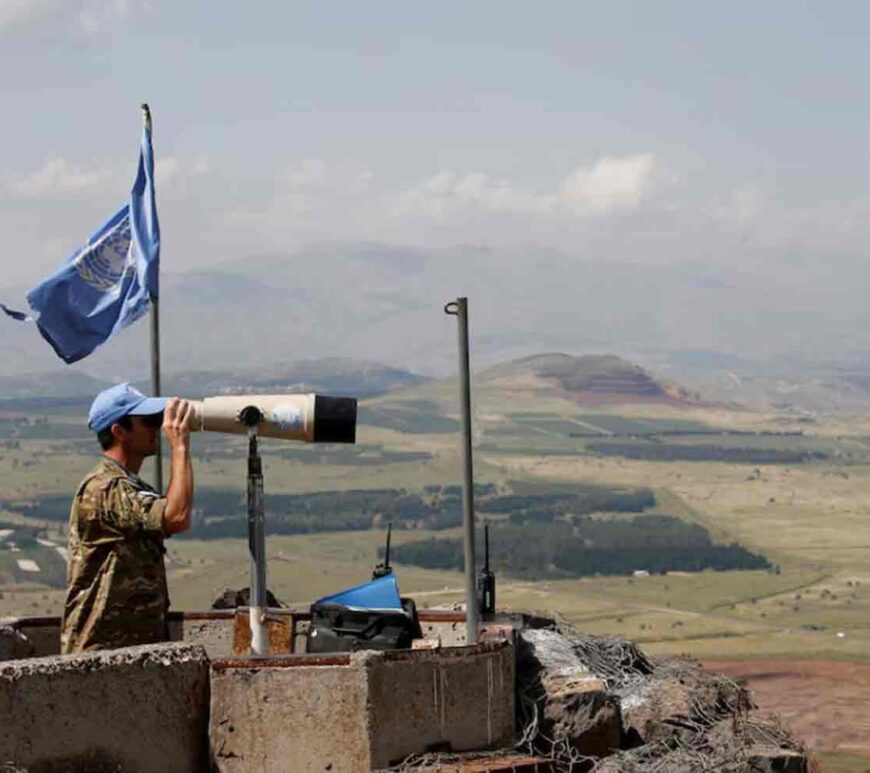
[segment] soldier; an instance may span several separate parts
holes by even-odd
[[[103,450],[103,459],[83,480],[76,492],[70,512],[68,588],[61,631],[61,652],[70,653],[157,642],[167,640],[167,613],[169,602],[164,561],[164,538],[189,529],[193,495],[193,476],[189,452],[191,404],[184,400],[148,397],[124,382],[101,392],[92,403],[88,422]],[[165,498],[137,476],[145,458],[156,453],[160,425],[171,449],[170,483]]]

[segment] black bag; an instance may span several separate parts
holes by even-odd
[[[378,650],[409,649],[414,638],[423,638],[414,602],[409,599],[402,599],[403,611],[361,610],[350,609],[343,605],[334,603],[314,604],[311,608],[311,619],[306,641],[306,653],[329,653],[354,651],[367,649]]]

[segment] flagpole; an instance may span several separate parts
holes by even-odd
[[[158,296],[150,293],[151,313],[151,391],[153,396],[161,396],[160,361],[159,310]],[[162,446],[162,437],[158,433],[155,461],[155,487],[161,494],[163,491]],[[146,102],[141,105],[144,124],[148,131],[152,132],[152,121],[150,109]]]

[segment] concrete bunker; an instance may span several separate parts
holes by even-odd
[[[77,773],[81,771],[332,771],[336,773],[391,769],[426,771],[604,771],[664,769],[688,773],[703,768],[745,773],[759,769],[806,773],[811,761],[803,746],[780,729],[774,719],[757,714],[744,688],[687,660],[648,658],[628,641],[587,636],[534,616],[498,614],[481,629],[479,641],[466,646],[464,614],[456,611],[423,610],[420,615],[428,641],[414,649],[325,654],[303,653],[308,611],[271,609],[268,616],[271,657],[250,657],[247,609],[173,614],[172,634],[179,641],[82,655],[57,656],[57,618],[25,618],[0,621],[0,757],[0,764],[19,773]]]
[[[250,635],[247,609],[176,613],[170,615],[170,634],[175,642],[79,655],[58,655],[60,619],[51,617],[8,619],[0,624],[0,715],[12,717],[0,731],[0,761],[27,771],[131,770],[142,771],[362,771],[388,767],[412,755],[435,751],[461,752],[510,746],[514,735],[514,647],[510,631],[523,624],[523,616],[505,616],[481,642],[466,646],[463,612],[423,610],[420,615],[427,648],[380,652],[368,650],[324,656],[304,653],[308,610],[269,609],[270,657],[247,657]]]

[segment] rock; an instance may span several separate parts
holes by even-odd
[[[545,682],[547,691],[543,700],[544,708],[540,734],[555,744],[563,744],[580,754],[597,757],[607,756],[619,747],[622,734],[618,698],[606,692],[600,681],[593,678],[585,682],[576,679],[562,684],[558,678]]]
[[[518,656],[520,660],[527,660],[532,668],[552,674],[562,671],[566,672],[589,673],[589,669],[579,659],[570,640],[557,631],[549,629],[523,630],[520,636],[520,649]]]
[[[622,724],[625,732],[625,745],[631,747],[668,739],[679,732],[693,714],[689,696],[683,684],[660,680],[651,680],[624,689],[619,693]]]
[[[749,710],[751,703],[745,689],[723,676],[702,670],[693,660],[662,660],[654,674],[647,678],[628,681],[616,691],[620,699],[623,726],[626,734],[625,745],[629,747],[670,739],[686,742],[699,727],[711,727],[723,717]]]
[[[596,637],[550,629],[521,631],[518,638],[517,673],[519,724],[535,731],[534,749],[552,760],[556,770],[589,770],[599,773],[644,773],[651,770],[673,773],[694,773],[699,770],[716,770],[725,773],[805,773],[811,768],[807,752],[772,717],[755,712],[746,689],[725,676],[703,670],[695,660],[646,657],[635,645],[615,637]]]
[[[738,714],[721,721],[711,728],[707,736],[707,743],[712,747],[741,749],[741,754],[747,761],[747,770],[759,773],[806,773],[809,769],[809,759],[801,746],[795,742],[781,726],[775,716],[754,711]]]
[[[521,693],[536,702],[540,719],[536,744],[548,754],[555,746],[565,746],[580,754],[599,757],[606,756],[619,747],[622,732],[618,697],[607,692],[604,681],[595,675],[581,662],[568,639],[553,630],[533,630],[520,633],[518,644],[517,676]]]
[[[747,748],[746,753],[748,757],[749,769],[755,773],[807,773],[809,766],[807,757],[801,752],[773,746],[757,745]]]

